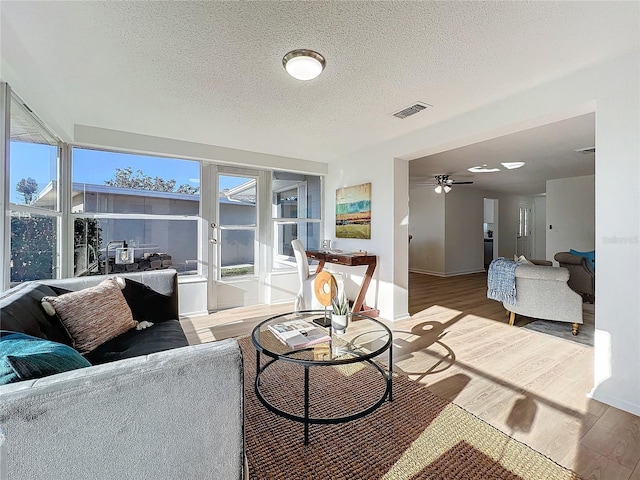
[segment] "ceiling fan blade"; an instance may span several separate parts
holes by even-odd
[[[471,181],[452,181],[454,182],[450,182],[455,185],[472,184],[475,182]]]

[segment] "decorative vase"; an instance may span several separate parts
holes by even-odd
[[[336,334],[341,334],[345,333],[348,323],[348,315],[338,315],[332,313],[331,319],[331,323],[333,330]]]

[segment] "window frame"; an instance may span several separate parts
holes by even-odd
[[[272,231],[271,239],[272,243],[271,247],[272,253],[271,272],[284,272],[297,269],[295,258],[293,255],[284,255],[279,253],[280,240],[279,236],[280,226],[289,225],[312,224],[319,224],[319,241],[323,234],[323,225],[322,218],[314,218],[308,217],[308,180],[300,180],[296,182],[297,198],[299,203],[296,217],[277,217],[276,212],[278,205],[274,202],[276,194],[293,189],[292,184],[278,188],[271,188],[271,195],[272,201],[271,209]],[[312,175],[319,178],[320,186],[320,217],[322,216],[324,202],[323,193],[323,185],[324,177],[320,175]],[[279,269],[275,265],[283,265]],[[311,174],[303,174],[307,177]],[[304,248],[310,248],[306,244]],[[303,207],[299,206],[302,202]]]
[[[236,168],[244,170],[252,168],[266,187],[257,202],[257,226],[248,228],[255,230],[256,245],[256,267],[261,273],[260,280],[265,281],[265,275],[273,272],[284,273],[296,270],[295,262],[289,261],[284,268],[274,269],[274,259],[278,258],[281,264],[289,258],[278,254],[277,231],[280,225],[305,223],[318,225],[319,242],[323,235],[324,175],[313,172],[303,172],[284,169],[258,168],[240,165],[229,166],[211,159],[187,156],[183,158],[151,151],[129,151],[125,149],[85,145],[62,141],[29,107],[24,105],[32,120],[44,129],[47,135],[56,139],[56,143],[51,145],[56,147],[57,200],[56,210],[10,202],[11,186],[10,166],[11,130],[11,102],[14,97],[24,104],[8,83],[0,81],[0,136],[4,142],[0,155],[0,179],[4,191],[0,198],[3,213],[0,228],[3,237],[0,265],[2,272],[0,287],[3,292],[10,287],[11,271],[11,213],[36,215],[55,219],[55,247],[52,278],[72,278],[74,271],[74,224],[77,219],[112,219],[135,220],[139,219],[160,220],[192,220],[198,222],[196,251],[198,256],[196,276],[181,276],[180,282],[208,276],[207,262],[209,241],[205,233],[208,229],[208,216],[203,215],[203,211],[208,211],[211,207],[204,204],[212,202],[210,187],[201,183],[205,181],[205,165],[212,164],[231,172]],[[72,212],[73,162],[73,152],[74,148],[93,149],[100,151],[199,162],[201,184],[198,213],[190,215],[127,213],[128,214]],[[272,182],[274,171],[317,178],[319,183],[318,218],[307,218],[307,208],[299,210],[296,218],[276,218],[271,210]],[[300,185],[308,182],[299,180],[297,187],[299,199],[303,192]],[[316,208],[314,195],[314,213]],[[306,193],[303,197],[307,202]]]
[[[70,167],[68,180],[69,188],[69,202],[67,214],[72,231],[76,219],[119,220],[152,220],[175,221],[196,221],[195,249],[197,258],[195,263],[196,267],[195,273],[184,273],[178,272],[179,277],[203,276],[203,249],[200,232],[202,227],[202,206],[203,200],[202,190],[198,194],[198,205],[197,214],[165,214],[129,213],[83,212],[72,212],[71,199],[73,182],[73,149],[93,150],[101,152],[106,152],[117,155],[132,155],[181,161],[198,162],[200,182],[202,178],[202,161],[148,153],[130,152],[123,150],[100,148],[89,148],[85,146],[69,143],[69,163]],[[66,250],[71,262],[71,268],[69,276],[73,276],[75,266],[73,265],[74,247],[72,234],[70,244]]]
[[[4,118],[3,124],[5,147],[3,151],[3,166],[5,193],[2,204],[7,205],[3,212],[6,224],[2,226],[7,240],[3,246],[3,261],[1,265],[3,270],[2,285],[3,291],[11,286],[12,250],[11,220],[15,214],[20,215],[34,216],[54,219],[53,228],[55,239],[52,245],[52,271],[51,280],[64,277],[63,222],[64,213],[62,209],[62,181],[63,143],[60,139],[24,102],[16,93],[12,91],[9,85],[3,83],[2,103]],[[48,143],[40,143],[54,148],[56,152],[55,166],[56,178],[49,183],[55,183],[55,208],[48,208],[11,202],[10,198],[11,186],[11,145],[13,141],[11,137],[11,112],[14,102],[24,115],[28,117],[38,129],[40,134]],[[23,142],[27,143],[38,143],[40,142]]]

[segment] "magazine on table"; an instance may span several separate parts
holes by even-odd
[[[304,348],[304,347],[330,341],[332,339],[327,332],[308,322],[301,320],[293,320],[285,322],[269,325],[269,328],[278,339],[293,349]]]

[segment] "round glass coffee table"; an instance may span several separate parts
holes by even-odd
[[[252,332],[252,340],[257,352],[256,374],[254,389],[257,397],[267,409],[285,418],[304,424],[304,445],[309,444],[309,424],[334,424],[348,422],[362,417],[374,411],[387,400],[392,402],[392,331],[378,320],[362,314],[350,313],[348,326],[344,334],[336,335],[330,326],[325,327],[321,326],[326,320],[325,311],[302,311],[274,316],[258,324]],[[309,369],[313,367],[341,366],[363,362],[377,370],[383,383],[383,394],[354,414],[318,418],[310,415],[309,383],[310,383]],[[304,368],[304,415],[299,415],[275,405],[262,394],[261,387],[265,371],[269,369],[277,368],[278,362],[290,362]],[[326,334],[328,341],[293,349],[273,332],[287,329],[288,324],[298,326],[300,321],[310,323],[317,331],[309,333]],[[387,352],[388,357],[387,367],[382,365],[374,359]],[[262,365],[261,354],[270,358]]]

